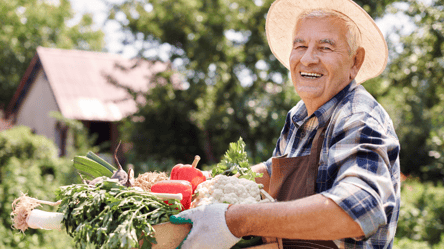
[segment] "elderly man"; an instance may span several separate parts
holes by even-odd
[[[193,227],[181,248],[230,248],[243,236],[250,235],[281,238],[283,248],[391,248],[396,229],[400,204],[400,192],[399,143],[390,118],[381,105],[360,85],[363,81],[378,76],[385,67],[387,60],[387,48],[384,38],[374,22],[363,9],[350,0],[277,0],[268,11],[266,30],[270,48],[274,54],[290,71],[294,88],[302,100],[289,111],[272,157],[268,161],[253,167],[254,171],[263,173],[263,178],[256,178],[277,201],[273,203],[240,205],[211,204],[186,211],[171,219],[173,223],[192,222]]]

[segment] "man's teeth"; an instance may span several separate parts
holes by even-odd
[[[301,72],[301,74],[300,72],[301,76],[311,78],[318,78],[322,76],[322,74],[315,73],[311,73]]]

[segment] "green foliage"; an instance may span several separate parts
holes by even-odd
[[[427,242],[423,241],[418,241],[410,239],[406,237],[398,239],[395,239],[393,247],[395,249],[421,249],[434,248],[438,249],[443,247],[431,247]]]
[[[194,153],[203,151],[202,164],[213,164],[219,162],[226,149],[226,145],[242,136],[254,163],[260,162],[269,158],[275,145],[287,113],[300,99],[296,94],[292,85],[288,83],[288,70],[279,63],[268,48],[265,31],[265,17],[273,0],[258,1],[244,0],[223,0],[219,1],[207,0],[173,0],[153,1],[130,1],[111,5],[108,19],[118,22],[127,36],[126,43],[131,44],[143,41],[144,45],[139,52],[140,56],[155,60],[166,60],[175,63],[189,86],[184,94],[179,92],[165,89],[161,99],[153,94],[146,95],[148,107],[141,107],[146,110],[152,108],[149,112],[143,111],[138,114],[146,120],[141,123],[126,123],[132,135],[129,140],[138,145],[144,143],[144,147],[159,147],[158,151],[151,149],[143,154],[139,151],[134,153],[162,158],[171,151],[179,155],[187,152],[186,162],[190,162]],[[376,1],[356,1],[375,17],[382,16],[386,6],[394,0]],[[193,148],[183,141],[177,141],[176,129],[181,129],[181,134],[186,133],[193,134]],[[183,122],[166,134],[164,129],[169,128],[173,116]],[[157,139],[146,139],[160,134],[165,137],[162,141],[170,140],[166,147]],[[158,52],[166,49],[167,59]],[[165,112],[162,106],[167,106],[169,111]],[[155,117],[155,107],[160,109]],[[183,137],[188,142],[188,136]],[[190,96],[185,100],[184,95]]]
[[[0,239],[0,249],[10,249],[15,248],[28,249],[32,248],[45,249],[75,249],[75,244],[71,242],[72,240],[66,233],[59,231],[45,231],[36,233],[28,231],[24,234],[14,231],[9,227],[0,225],[0,234],[3,236]]]
[[[10,158],[14,157],[21,160],[32,159],[45,161],[49,160],[53,160],[57,158],[57,149],[52,142],[43,136],[33,135],[29,127],[19,126],[14,128],[0,133],[0,166],[5,165]]]
[[[441,180],[444,176],[443,164],[444,160],[442,155],[444,135],[443,125],[444,121],[444,87],[442,83],[444,76],[444,62],[443,58],[444,44],[444,30],[443,26],[444,18],[444,2],[440,0],[434,0],[427,3],[420,1],[408,1],[409,7],[405,12],[414,22],[417,28],[410,34],[400,39],[402,43],[392,47],[392,60],[385,74],[386,80],[381,82],[382,90],[379,100],[385,104],[394,122],[401,144],[401,152],[400,157],[401,169],[404,174],[413,174],[419,176],[424,180]]]
[[[92,188],[87,185],[81,184],[77,184],[61,187],[57,192],[57,196],[62,202],[57,211],[65,214],[63,222],[69,235],[73,237],[76,243],[79,248],[86,248],[88,244],[93,244],[98,248],[133,248],[138,247],[140,240],[144,240],[143,248],[151,248],[151,243],[155,243],[154,232],[153,225],[169,221],[169,216],[180,213],[181,207],[180,201],[176,200],[168,200],[174,205],[169,205],[149,193],[143,193],[123,186],[117,182],[104,177],[103,182],[97,184]]]
[[[29,128],[25,127],[16,127],[9,130],[0,132],[0,224],[0,230],[2,235],[0,238],[0,248],[73,248],[72,243],[68,236],[57,231],[31,230],[26,230],[25,235],[16,230],[11,230],[12,222],[10,216],[12,209],[10,204],[23,193],[42,200],[54,200],[57,186],[72,183],[76,178],[71,166],[73,163],[66,159],[57,158],[57,149],[51,141],[41,136],[32,134]]]
[[[394,2],[401,2],[403,1],[393,0],[382,0],[378,1],[368,0],[354,0],[357,4],[361,6],[363,9],[367,11],[367,13],[375,19],[382,16],[386,13],[387,6]]]
[[[398,241],[397,243],[400,248],[441,248],[444,244],[444,187],[441,185],[435,186],[430,183],[421,184],[418,180],[410,180],[403,183],[402,190],[402,203],[399,216],[398,227],[396,235]],[[401,247],[406,244],[410,245],[407,247]],[[419,247],[422,245],[427,247]]]
[[[237,142],[230,143],[227,151],[222,159],[222,161],[213,168],[212,173],[213,177],[220,174],[230,176],[234,175],[239,174],[239,178],[243,178],[254,181],[255,177],[260,177],[263,175],[253,172],[248,161],[247,153],[245,150],[245,144],[241,137]]]
[[[127,20],[120,22],[124,30],[138,39],[143,39],[151,44],[139,54],[157,49],[163,44],[171,44],[169,60],[184,65],[179,68],[190,86],[186,91],[180,90],[173,91],[167,86],[160,87],[146,96],[148,107],[141,107],[150,112],[143,111],[139,113],[145,120],[143,124],[129,123],[133,132],[132,142],[140,144],[137,139],[144,142],[146,147],[159,147],[158,151],[166,151],[161,154],[151,150],[150,156],[162,156],[170,151],[178,155],[189,154],[180,161],[190,162],[195,154],[201,154],[203,164],[218,162],[225,151],[227,144],[241,136],[245,139],[253,158],[259,161],[270,155],[286,114],[298,99],[291,86],[283,84],[287,77],[287,72],[272,55],[266,44],[264,29],[265,25],[265,16],[271,1],[266,1],[258,6],[252,1],[176,1],[169,0],[152,2],[142,1],[129,1],[119,5],[114,5],[109,18],[113,20],[117,14],[126,16]],[[147,133],[173,138],[165,149],[156,139],[147,139]],[[180,122],[181,126],[176,126],[167,133],[162,130],[170,127],[168,123],[173,117]],[[176,129],[191,135],[184,136],[184,141],[177,141]],[[192,145],[181,149],[179,145],[188,141],[189,136],[193,136]],[[239,35],[240,40],[228,38],[229,33]],[[248,83],[243,75],[249,75],[255,80]],[[150,56],[149,59],[161,59]],[[156,112],[155,107],[162,108]],[[164,93],[156,95],[156,91]]]
[[[169,79],[172,72],[163,72],[156,77],[156,81],[160,84],[153,88],[146,94],[147,104],[140,107],[134,115],[126,119],[121,129],[123,135],[122,139],[133,142],[133,146],[128,157],[130,163],[138,165],[151,160],[158,161],[169,159],[174,159],[175,162],[190,163],[193,161],[195,155],[200,155],[204,157],[199,131],[195,124],[189,119],[187,113],[195,108],[192,97],[189,92],[178,89]]]
[[[30,0],[14,0],[10,1],[0,1],[0,14],[1,18],[0,41],[0,109],[7,106],[28,66],[33,58],[38,46],[66,48],[68,49],[101,50],[103,46],[103,33],[92,29],[92,19],[90,15],[85,15],[78,24],[67,27],[66,22],[74,17],[69,0],[50,1]]]

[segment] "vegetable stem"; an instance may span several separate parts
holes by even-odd
[[[197,165],[201,158],[199,157],[201,156],[196,155],[192,164],[192,167],[195,168],[197,167]]]

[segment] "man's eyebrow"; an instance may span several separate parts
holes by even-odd
[[[300,43],[304,43],[305,41],[304,40],[300,38],[296,38],[295,40],[294,38],[293,44]]]
[[[335,45],[335,42],[333,40],[329,39],[325,38],[327,39],[321,39],[319,42],[320,44],[325,43],[329,44],[333,46]]]

